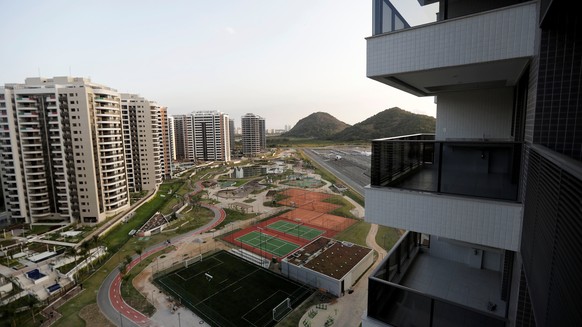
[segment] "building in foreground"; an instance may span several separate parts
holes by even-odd
[[[324,237],[320,237],[301,248],[289,256],[281,260],[281,273],[288,278],[311,286],[320,290],[323,290],[338,297],[342,296],[349,291],[356,282],[373,263],[375,258],[371,249],[347,242],[339,241]]]
[[[253,157],[265,150],[266,146],[266,138],[265,119],[257,115],[251,113],[247,113],[246,115],[242,116],[241,120],[243,155]]]
[[[417,96],[435,96],[437,105],[436,133],[432,135],[413,135],[372,141],[372,184],[366,189],[366,221],[408,230],[369,278],[368,307],[362,326],[576,326],[582,324],[582,282],[578,277],[582,267],[581,245],[582,219],[582,85],[582,54],[580,24],[577,12],[563,1],[449,1],[419,0],[422,5],[439,2],[438,22],[411,27],[388,0],[374,0],[373,35],[367,39],[367,77]]]
[[[196,160],[205,161],[230,161],[231,152],[230,149],[230,125],[228,115],[217,111],[197,111],[192,114],[194,155]]]
[[[33,223],[68,223],[73,222],[96,223],[129,208],[129,194],[124,151],[120,94],[114,89],[94,83],[88,79],[68,77],[49,78],[27,78],[24,84],[5,84],[0,93],[0,146],[2,185],[6,207],[12,222]]]

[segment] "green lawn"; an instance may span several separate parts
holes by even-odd
[[[335,236],[336,239],[349,242],[367,247],[366,242],[366,238],[371,226],[370,224],[364,221],[358,221],[347,229],[343,231],[339,234]]]
[[[377,244],[383,248],[387,251],[390,251],[395,243],[397,242],[400,237],[398,230],[390,227],[379,225],[377,234],[375,239]]]
[[[333,204],[340,205],[340,207],[330,212],[330,214],[343,217],[350,218],[357,218],[350,212],[353,208],[354,210],[354,205],[339,195],[335,195],[331,197],[323,200],[323,202],[325,202]]]

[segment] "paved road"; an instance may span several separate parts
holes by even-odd
[[[366,166],[364,161],[360,159],[354,159],[348,156],[342,156],[342,160],[333,160],[321,155],[320,151],[314,151],[314,149],[305,149],[304,152],[310,158],[330,172],[344,183],[349,186],[362,196],[364,196],[364,187],[370,183],[370,178],[366,175],[369,170],[369,165]]]
[[[97,297],[97,302],[101,311],[110,321],[118,326],[129,326],[133,327],[142,326],[149,326],[150,322],[149,318],[134,309],[122,300],[120,289],[121,283],[121,276],[118,269],[114,269],[105,279],[100,288]],[[204,226],[185,234],[170,239],[170,243],[174,244],[185,238],[205,232],[219,225],[224,219],[226,215],[223,209],[210,205],[202,205],[213,211],[214,215],[213,220]],[[142,254],[141,259],[145,258],[163,249],[167,246],[164,242],[146,248]],[[128,265],[128,269],[133,268],[140,260],[139,256],[135,255],[132,262]],[[200,183],[196,183],[196,188],[190,195],[200,192],[203,188]]]

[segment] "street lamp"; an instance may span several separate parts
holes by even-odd
[[[181,327],[181,324],[180,315],[182,313],[178,312],[178,317],[179,327]]]

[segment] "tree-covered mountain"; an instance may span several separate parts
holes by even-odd
[[[339,141],[372,140],[373,139],[404,135],[419,133],[435,133],[436,119],[433,117],[425,115],[416,114],[394,107],[383,111],[332,136],[331,139]]]
[[[316,112],[302,119],[289,131],[281,135],[284,137],[296,137],[307,138],[326,139],[342,131],[350,126],[327,113],[323,112]]]

